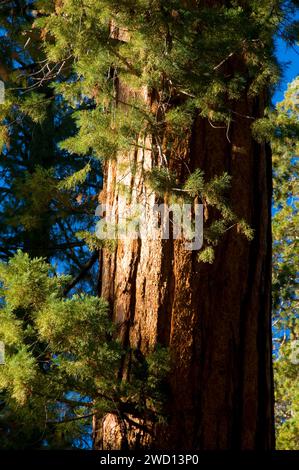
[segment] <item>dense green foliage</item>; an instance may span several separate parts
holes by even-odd
[[[148,180],[155,190],[170,191],[177,196],[173,183],[176,179],[179,164],[184,159],[182,143],[189,137],[195,116],[207,118],[212,126],[226,126],[228,140],[230,126],[236,117],[233,105],[246,94],[250,100],[275,84],[279,76],[279,68],[273,53],[273,36],[279,29],[288,41],[294,41],[297,25],[291,21],[295,2],[265,0],[257,2],[235,1],[226,6],[221,2],[206,7],[204,3],[173,1],[165,3],[158,1],[85,1],[79,4],[74,0],[59,2],[38,2],[44,15],[34,23],[43,31],[45,54],[49,62],[67,67],[71,62],[74,81],[62,80],[54,86],[73,107],[78,133],[63,141],[63,148],[71,152],[83,155],[90,151],[102,159],[114,158],[118,151],[124,152],[137,146],[147,148],[150,144],[154,161],[158,162]],[[184,185],[179,187],[181,199],[185,195],[199,196],[203,203],[218,208],[218,220],[204,233],[206,249],[198,256],[201,261],[212,262],[214,255],[213,247],[224,233],[234,227],[248,238],[252,239],[252,233],[245,220],[237,220],[230,207],[214,193],[221,184],[227,189],[229,175],[217,175],[209,187],[216,186],[208,193],[202,189],[202,176],[195,172]],[[88,98],[94,102],[90,109],[78,110],[78,103],[83,103]]]
[[[272,113],[269,120],[272,127],[271,143],[273,153],[274,175],[274,205],[275,213],[273,219],[273,313],[275,349],[276,411],[277,445],[279,449],[299,449],[299,368],[298,363],[299,351],[298,272],[299,259],[298,242],[298,229],[299,225],[298,210],[298,174],[299,110],[299,83],[298,78],[290,84],[283,101],[277,105],[276,112]],[[298,344],[296,356],[295,340]]]
[[[0,313],[0,336],[6,347],[6,365],[0,368],[0,388],[5,394],[6,405],[0,412],[1,447],[49,446],[53,447],[81,445],[88,431],[91,416],[109,411],[122,417],[125,422],[129,415],[160,419],[161,407],[165,398],[164,382],[168,371],[168,358],[165,350],[157,349],[145,359],[139,351],[125,351],[114,337],[115,327],[109,318],[108,304],[100,298],[86,295],[75,295],[67,299],[63,297],[63,287],[70,279],[66,276],[57,276],[53,268],[42,259],[31,259],[20,251],[8,263],[0,265],[1,296],[3,303]],[[133,355],[132,368],[129,381],[125,382],[117,379],[117,373],[127,354]],[[13,420],[19,423],[17,428],[7,422],[6,407],[13,411]],[[19,439],[18,433],[28,434],[23,444]]]

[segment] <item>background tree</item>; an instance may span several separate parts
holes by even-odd
[[[95,291],[97,284],[95,263],[98,257],[93,247],[91,254],[82,238],[78,239],[77,232],[91,228],[96,204],[95,195],[101,180],[100,162],[90,154],[84,158],[72,155],[59,148],[59,141],[75,132],[75,125],[70,117],[70,109],[60,95],[55,97],[49,82],[56,77],[56,72],[45,68],[45,57],[41,49],[40,32],[34,30],[32,23],[37,13],[34,9],[34,2],[6,2],[0,5],[0,33],[1,37],[0,54],[1,61],[0,76],[5,82],[6,92],[5,102],[0,109],[0,128],[2,156],[0,166],[1,201],[0,206],[0,258],[7,261],[20,247],[32,256],[42,256],[59,265],[59,270],[68,272],[74,277],[65,288],[65,295],[83,285],[87,292]],[[2,392],[0,401],[2,446],[17,448],[39,447],[48,436],[47,445],[64,446],[70,446],[78,432],[74,425],[72,438],[66,433],[58,435],[53,429],[48,431],[43,421],[44,411],[38,419],[39,411],[30,406],[17,409],[12,403],[7,392]]]
[[[297,77],[289,86],[283,101],[277,105],[276,112],[269,118],[272,123],[271,144],[273,153],[274,173],[274,195],[275,213],[273,219],[273,236],[274,240],[273,251],[273,304],[275,376],[277,448],[294,450],[299,448],[299,398],[298,394],[299,384],[298,352],[295,347],[299,337],[298,308],[298,142],[299,128],[298,124],[299,88],[299,82]]]

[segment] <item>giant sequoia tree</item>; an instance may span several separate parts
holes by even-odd
[[[271,45],[269,39],[259,37],[266,24],[259,18],[257,25],[254,9],[249,2],[242,7],[226,8],[224,2],[186,2],[184,7],[176,4],[166,8],[156,1],[151,10],[140,6],[145,20],[140,21],[141,12],[125,10],[114,16],[121,26],[111,37],[125,44],[115,46],[121,53],[135,46],[134,35],[141,37],[146,59],[141,57],[136,75],[145,73],[154,83],[146,83],[140,92],[132,89],[117,67],[116,106],[121,106],[140,94],[150,116],[141,132],[149,147],[124,152],[117,148],[115,160],[107,164],[104,198],[116,213],[129,201],[117,184],[123,177],[122,163],[128,158],[138,167],[127,176],[132,198],[144,197],[149,206],[163,195],[155,193],[145,194],[147,171],[165,167],[174,174],[179,187],[183,187],[189,172],[202,170],[207,181],[227,173],[232,177],[227,203],[236,216],[226,211],[203,191],[199,182],[193,193],[202,199],[206,207],[205,220],[207,230],[219,229],[222,240],[206,238],[215,247],[212,261],[187,250],[182,242],[171,239],[166,241],[146,239],[119,242],[114,254],[104,252],[102,295],[110,301],[114,320],[122,325],[121,336],[125,346],[137,347],[145,354],[158,343],[169,347],[172,363],[167,424],[154,426],[145,415],[144,420],[152,433],[142,435],[142,444],[175,449],[233,449],[271,448],[273,443],[270,299],[271,247],[270,211],[271,201],[271,159],[268,148],[253,141],[251,128],[252,122],[262,116],[267,102],[265,82],[258,85],[257,68],[264,64],[264,79],[271,77],[271,67],[264,63],[264,55],[270,53]],[[120,418],[111,415],[96,423],[97,445],[105,448],[139,444],[139,430],[130,424],[124,431]],[[239,220],[245,220],[255,232],[251,243],[242,235]],[[129,364],[125,363],[119,372],[126,381]],[[165,185],[165,199],[174,189]],[[236,29],[248,22],[241,34]],[[211,254],[211,247],[204,252]],[[159,152],[165,159],[159,160]]]
[[[160,234],[154,241],[148,233],[137,239],[123,239],[108,243],[88,237],[92,246],[101,247],[99,295],[107,301],[113,323],[104,347],[119,345],[116,360],[111,349],[113,369],[103,372],[103,349],[97,349],[99,364],[82,356],[89,333],[82,340],[78,363],[83,360],[82,377],[92,400],[94,445],[96,449],[145,447],[176,449],[269,449],[274,446],[271,344],[271,205],[272,185],[271,152],[263,140],[269,125],[264,112],[269,103],[271,89],[280,73],[273,55],[273,36],[278,33],[293,42],[295,29],[290,20],[296,2],[275,0],[246,1],[194,0],[164,2],[156,0],[121,1],[64,0],[53,2],[37,2],[38,17],[33,26],[42,38],[48,69],[62,72],[72,64],[71,72],[54,76],[56,93],[67,99],[77,125],[77,133],[64,141],[61,147],[77,155],[96,155],[103,161],[104,187],[98,199],[107,204],[107,215],[118,224],[124,211],[135,203],[142,203],[146,209],[148,226],[152,225],[154,216],[151,209],[155,203],[202,203],[204,207],[204,245],[202,250],[187,250],[184,240],[176,239],[171,229],[167,241]],[[53,340],[47,319],[53,316],[59,324],[59,308],[54,309],[49,299],[49,316],[36,323],[37,334],[54,349],[62,344]],[[156,374],[157,358],[161,360],[165,377]],[[96,325],[93,302],[91,325]],[[71,363],[71,385],[76,389]],[[166,349],[169,355],[170,373],[165,358]],[[63,350],[68,360],[69,343]],[[70,335],[73,325],[68,317]],[[106,406],[98,406],[103,398]]]

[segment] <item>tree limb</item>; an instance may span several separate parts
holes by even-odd
[[[70,283],[63,291],[63,295],[66,296],[77,283],[85,277],[85,276],[98,259],[98,251],[95,251],[92,255],[88,262],[84,265],[81,271]]]

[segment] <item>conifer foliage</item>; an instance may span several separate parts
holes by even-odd
[[[245,93],[252,100],[266,88],[271,89],[279,78],[280,68],[274,56],[273,35],[279,31],[291,43],[296,35],[297,25],[291,18],[296,2],[282,1],[232,2],[227,6],[222,2],[216,2],[212,7],[206,3],[173,1],[165,3],[158,1],[83,1],[78,10],[76,0],[68,0],[58,3],[38,2],[41,14],[34,24],[41,29],[44,39],[44,52],[50,64],[72,64],[74,81],[60,81],[54,88],[75,106],[73,115],[79,131],[62,143],[63,147],[70,152],[85,155],[90,151],[103,160],[114,158],[117,153],[132,150],[137,144],[145,149],[150,146],[157,162],[148,178],[155,190],[164,194],[175,188],[178,168],[184,157],[181,151],[182,143],[188,139],[195,116],[208,119],[211,125],[226,128],[228,142],[230,138],[230,127],[235,118],[234,105]],[[227,230],[234,226],[250,240],[253,234],[245,220],[239,220],[227,204],[207,195],[201,186],[198,170],[185,177],[186,186],[180,195],[188,193],[200,197],[205,204],[217,207],[219,217],[206,234],[207,256],[203,253],[199,255],[202,261],[213,259],[213,246]],[[217,175],[209,188],[210,192],[228,188],[229,175]],[[88,96],[93,102],[91,109],[77,110],[78,102],[84,102]],[[262,127],[263,121],[255,123],[252,116],[254,127]],[[146,90],[148,97],[147,101],[139,90]],[[187,190],[198,181],[199,187]]]
[[[161,413],[166,390],[164,384],[168,371],[168,353],[162,349],[154,351],[146,358],[134,351],[125,351],[114,337],[115,327],[109,317],[108,304],[101,298],[85,295],[75,295],[70,298],[63,298],[63,289],[70,278],[64,275],[57,276],[54,269],[41,258],[30,259],[28,255],[20,251],[7,263],[0,264],[0,274],[2,305],[0,312],[0,337],[5,343],[6,363],[0,370],[0,388],[4,397],[0,418],[1,447],[15,447],[18,442],[18,432],[28,436],[20,445],[58,447],[82,446],[88,435],[88,428],[92,416],[106,412],[120,414],[125,421],[132,415],[148,415],[158,420],[164,418]],[[124,356],[129,353],[135,357],[130,384],[123,384],[116,376]],[[18,424],[18,429],[7,422],[7,406]]]

